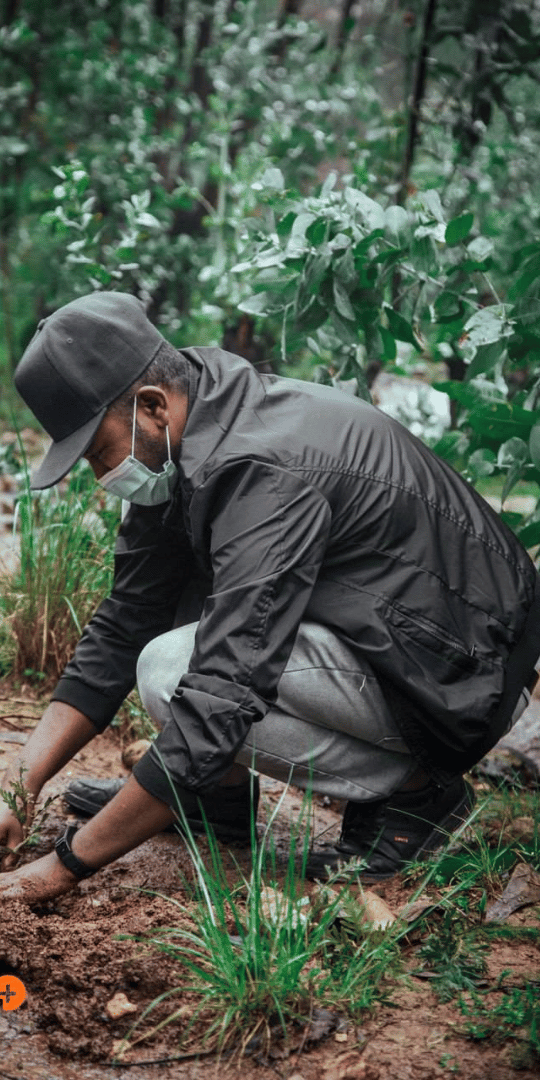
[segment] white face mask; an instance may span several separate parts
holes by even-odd
[[[127,457],[117,466],[103,475],[98,482],[106,491],[128,502],[143,506],[159,505],[169,500],[177,480],[178,469],[171,459],[169,428],[167,424],[166,433],[168,460],[163,464],[161,473],[155,473],[135,458],[136,397],[134,403],[131,455]]]

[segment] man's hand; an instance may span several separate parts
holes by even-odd
[[[72,842],[72,850],[86,865],[97,869],[107,864],[162,830],[175,819],[175,815],[167,805],[149,794],[132,775],[117,795],[94,817],[83,826],[75,835]],[[70,890],[79,881],[63,864],[56,853],[53,852],[9,874],[0,875],[0,900],[19,899],[31,903],[49,900]]]
[[[30,904],[42,902],[59,896],[67,892],[77,884],[77,878],[63,865],[54,851],[10,873],[0,874],[0,904],[5,900],[22,900]]]
[[[22,826],[11,808],[0,797],[0,871],[12,870],[17,862],[18,856],[2,853],[2,847],[15,848],[30,831],[36,801],[44,784],[85,745],[96,733],[96,729],[90,721],[75,709],[61,702],[53,702],[48,707],[38,725],[31,734],[26,745],[0,780],[0,787],[7,791],[12,790],[14,782],[21,781],[26,792],[25,821]]]
[[[6,854],[3,849],[7,847],[13,850],[21,843],[24,837],[23,825],[19,821],[14,812],[0,799],[0,870],[12,870],[16,864],[18,858],[17,854]]]

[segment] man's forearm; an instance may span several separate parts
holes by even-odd
[[[21,766],[26,770],[24,774],[24,783],[29,792],[36,797],[47,780],[53,776],[83,747],[97,734],[97,730],[90,720],[71,706],[62,702],[54,701],[47,708],[37,726],[30,736],[26,745],[3,776],[1,786],[6,787],[13,779],[18,779]]]
[[[161,831],[175,819],[175,815],[168,805],[149,794],[132,775],[113,799],[101,809],[99,813],[79,829],[72,844],[73,851],[82,861],[94,868],[103,866],[131,850],[150,837]]]
[[[93,818],[78,831],[72,842],[72,852],[83,862],[94,869],[106,865],[161,830],[174,819],[173,811],[164,803],[155,798],[139,785],[135,777],[130,777],[120,792]],[[59,859],[56,852],[52,852],[8,874],[0,875],[0,900],[17,899],[33,902],[48,900],[67,892],[77,883],[76,877]]]

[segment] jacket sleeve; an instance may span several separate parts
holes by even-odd
[[[72,658],[66,666],[52,696],[77,708],[101,730],[106,727],[135,683],[137,662],[140,651],[153,637],[171,628],[183,585],[192,575],[193,556],[185,534],[178,534],[162,525],[163,507],[138,507],[132,506],[120,527],[116,544],[114,581],[110,596],[101,603],[83,633]]]
[[[147,753],[133,770],[138,780],[150,793],[174,806],[171,782],[176,788],[202,792],[210,788],[227,772],[252,723],[261,719],[276,697],[278,682],[286,664],[324,557],[331,516],[329,505],[320,492],[290,471],[255,460],[246,460],[210,478],[193,496],[190,518],[195,525],[193,541],[203,543],[205,528],[213,572],[212,593],[207,598],[198,628],[189,670],[181,679],[170,704],[170,718]]]

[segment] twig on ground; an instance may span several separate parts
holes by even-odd
[[[10,722],[14,719],[25,719],[29,720],[38,721],[39,717],[34,715],[23,713],[15,713],[1,714],[0,712],[0,722],[4,721],[10,726],[14,727],[16,726]]]

